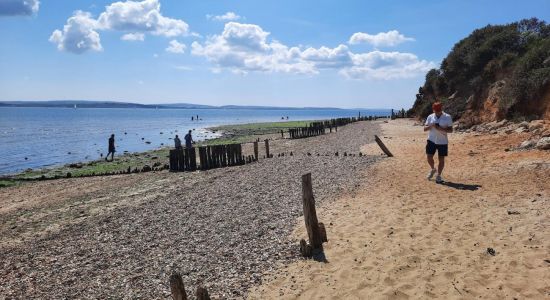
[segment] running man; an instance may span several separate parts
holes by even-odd
[[[448,154],[448,141],[447,134],[453,132],[452,125],[452,120],[451,116],[442,110],[442,105],[440,102],[436,102],[432,105],[433,113],[427,117],[426,122],[424,127],[424,131],[429,131],[429,134],[426,147],[427,161],[431,169],[428,174],[427,179],[429,180],[436,174],[436,183],[443,183],[442,174],[445,163],[445,158]],[[437,170],[435,169],[434,156],[437,150],[438,154],[438,166]]]

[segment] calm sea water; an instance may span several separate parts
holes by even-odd
[[[218,125],[281,121],[281,116],[288,116],[290,120],[317,120],[344,117],[357,116],[360,111],[362,115],[389,115],[389,110],[270,110],[244,109],[81,109],[59,108],[0,108],[0,175],[10,174],[30,168],[43,168],[74,162],[96,160],[107,153],[107,141],[111,133],[115,134],[117,151],[120,156],[124,151],[139,152],[158,148],[164,145],[172,145],[174,135],[179,133],[181,140],[188,130],[193,130],[193,138],[197,141],[213,137],[205,128]],[[200,121],[191,121],[191,115],[200,117]]]

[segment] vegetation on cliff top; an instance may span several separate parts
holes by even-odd
[[[528,119],[541,118],[544,112],[542,108],[548,104],[542,103],[544,93],[548,92],[550,85],[550,25],[537,19],[525,19],[518,22],[505,25],[490,25],[472,32],[469,36],[455,44],[448,56],[443,60],[439,69],[432,69],[427,73],[425,83],[419,90],[416,101],[410,112],[419,117],[424,117],[431,113],[431,105],[436,99],[444,102],[444,109],[454,115],[457,119],[461,117],[463,122],[472,124],[493,119]],[[488,116],[486,111],[488,106],[492,108],[492,114]]]

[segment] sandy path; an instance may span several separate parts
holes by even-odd
[[[546,299],[550,298],[550,169],[550,151],[504,152],[506,146],[519,144],[525,137],[521,135],[500,136],[493,135],[452,134],[450,152],[444,178],[450,182],[446,185],[438,185],[425,179],[428,170],[423,153],[425,137],[421,127],[412,125],[412,121],[400,120],[383,124],[384,142],[397,157],[384,160],[365,170],[367,181],[357,191],[347,194],[335,202],[320,204],[319,219],[327,225],[328,243],[324,245],[328,263],[304,260],[279,268],[265,283],[250,294],[251,299],[422,299],[430,298],[451,299]],[[306,235],[302,219],[293,234],[296,240]],[[363,151],[371,154],[381,152],[373,145],[363,146]],[[487,254],[487,247],[496,250],[495,256]]]

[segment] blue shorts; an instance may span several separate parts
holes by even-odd
[[[427,140],[426,150],[426,154],[430,155],[434,155],[436,153],[436,149],[438,153],[438,156],[447,156],[448,154],[448,145],[446,144],[442,144],[440,145],[436,144],[429,140]]]

